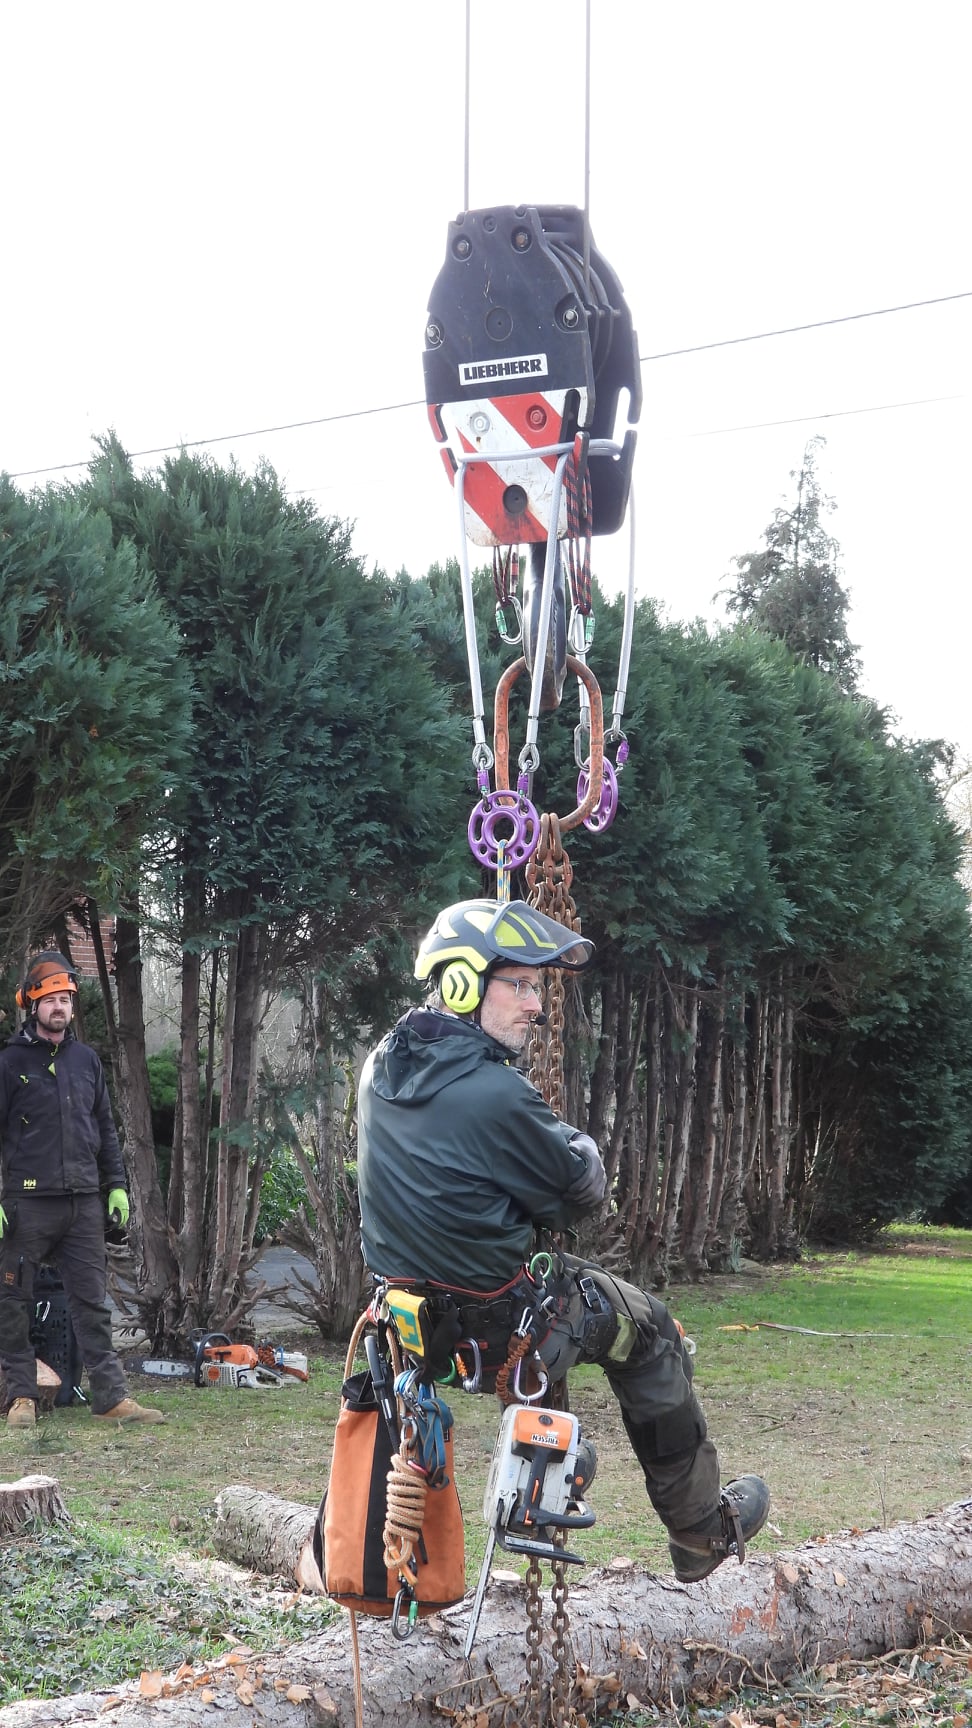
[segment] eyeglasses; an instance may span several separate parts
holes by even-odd
[[[504,984],[511,988],[519,999],[521,995],[533,994],[539,1001],[540,983],[523,977],[512,978],[494,974],[489,981]]]

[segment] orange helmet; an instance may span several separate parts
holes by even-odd
[[[24,982],[16,994],[17,1007],[26,1010],[44,996],[65,992],[78,993],[77,974],[70,962],[58,950],[45,950],[33,957],[28,966]]]

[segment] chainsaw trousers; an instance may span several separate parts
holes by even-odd
[[[106,1297],[105,1215],[100,1194],[28,1197],[18,1196],[11,1229],[0,1240],[0,1365],[3,1369],[8,1400],[37,1397],[36,1358],[29,1336],[34,1313],[34,1276],[40,1264],[53,1264],[61,1275],[70,1316],[89,1381],[93,1412],[104,1413],[128,1396],[125,1376],[111,1342],[111,1313]]]
[[[576,1362],[594,1362],[603,1369],[619,1405],[624,1426],[645,1478],[648,1497],[668,1530],[695,1529],[716,1511],[721,1500],[718,1453],[708,1437],[704,1413],[692,1386],[694,1368],[678,1327],[664,1304],[650,1294],[590,1263],[565,1255],[547,1285],[556,1312],[548,1333],[538,1341],[538,1351],[552,1380],[560,1380]]]

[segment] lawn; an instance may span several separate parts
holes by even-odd
[[[260,1648],[326,1623],[330,1605],[273,1585],[260,1586],[215,1560],[213,1537],[215,1496],[230,1483],[245,1483],[314,1506],[323,1488],[340,1391],[343,1355],[306,1332],[276,1338],[308,1351],[311,1381],[279,1390],[239,1392],[133,1375],[134,1394],[165,1409],[164,1428],[104,1430],[82,1409],[57,1409],[30,1433],[0,1432],[0,1472],[7,1481],[32,1472],[56,1475],[73,1522],[68,1528],[0,1543],[0,1704],[116,1683],[143,1670],[212,1658],[241,1640]],[[757,1543],[761,1549],[793,1545],[806,1537],[911,1519],[972,1494],[972,1234],[903,1227],[889,1233],[875,1252],[813,1254],[792,1268],[745,1267],[738,1276],[670,1290],[666,1299],[697,1344],[696,1381],[726,1476],[753,1469],[766,1477],[774,1493],[770,1524]],[[571,1375],[571,1403],[600,1454],[592,1498],[598,1524],[573,1544],[595,1565],[625,1556],[656,1570],[668,1569],[667,1549],[602,1376],[592,1368]],[[456,1421],[456,1475],[466,1515],[468,1580],[474,1582],[483,1546],[482,1492],[497,1425],[496,1401],[447,1393]]]

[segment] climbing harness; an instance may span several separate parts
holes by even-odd
[[[553,1675],[549,1684],[552,1721],[566,1724],[571,1683],[568,1643],[568,1568],[584,1561],[565,1546],[567,1532],[592,1527],[595,1518],[583,1497],[596,1463],[593,1447],[583,1437],[576,1417],[545,1402],[551,1387],[535,1342],[558,1308],[558,1260],[553,1252],[539,1251],[511,1286],[484,1296],[426,1285],[404,1286],[379,1279],[366,1317],[365,1347],[376,1399],[397,1445],[388,1476],[383,1559],[400,1581],[390,1627],[399,1641],[410,1637],[420,1610],[413,1589],[429,1493],[443,1483],[452,1418],[430,1375],[433,1358],[440,1381],[476,1394],[495,1373],[495,1391],[505,1407],[483,1502],[488,1535],[466,1636],[465,1656],[472,1652],[497,1546],[526,1557],[527,1728],[541,1720],[543,1640],[540,1561],[551,1565]],[[484,1365],[495,1358],[497,1337],[505,1338],[503,1364],[487,1376]],[[452,1359],[444,1369],[441,1352],[444,1338],[451,1339]]]

